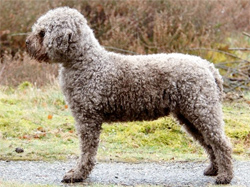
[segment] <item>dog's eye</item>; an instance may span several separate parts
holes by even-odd
[[[44,32],[43,30],[39,32],[39,35],[42,39],[45,35],[45,30]]]

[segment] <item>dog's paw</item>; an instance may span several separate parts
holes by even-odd
[[[80,172],[74,171],[73,169],[69,171],[68,171],[63,178],[64,179],[60,182],[67,183],[72,183],[81,182],[86,178],[84,178],[82,173]]]
[[[204,174],[206,176],[217,176],[218,174],[218,168],[212,165],[209,166],[205,169]]]
[[[231,181],[233,177],[234,176],[228,175],[220,175],[218,176],[217,176],[216,180],[216,184],[229,184]]]

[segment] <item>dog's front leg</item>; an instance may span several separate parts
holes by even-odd
[[[88,120],[90,121],[86,121],[83,123],[77,123],[76,126],[80,142],[80,157],[77,164],[75,168],[67,172],[62,181],[62,182],[69,183],[80,182],[84,180],[88,177],[94,166],[95,162],[95,155],[96,155],[99,142],[99,138],[101,129],[101,123],[97,123],[97,122],[93,120]]]

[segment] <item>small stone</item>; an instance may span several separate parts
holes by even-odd
[[[24,149],[22,148],[17,148],[16,147],[15,152],[20,153],[24,152]]]

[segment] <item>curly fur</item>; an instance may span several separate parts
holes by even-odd
[[[101,128],[103,122],[146,120],[153,120],[172,113],[192,136],[202,145],[208,154],[211,162],[209,167],[205,170],[204,175],[217,176],[216,183],[221,184],[229,184],[233,176],[231,146],[224,133],[221,101],[223,92],[222,79],[217,69],[207,61],[195,56],[174,53],[170,54],[139,55],[129,56],[106,51],[97,41],[85,18],[77,10],[66,7],[61,7],[50,11],[38,19],[32,28],[32,32],[26,42],[28,53],[39,61],[61,64],[60,75],[60,82],[62,89],[76,122],[76,127],[79,137],[81,154],[77,165],[64,176],[63,182],[77,182],[86,179],[94,166]]]

